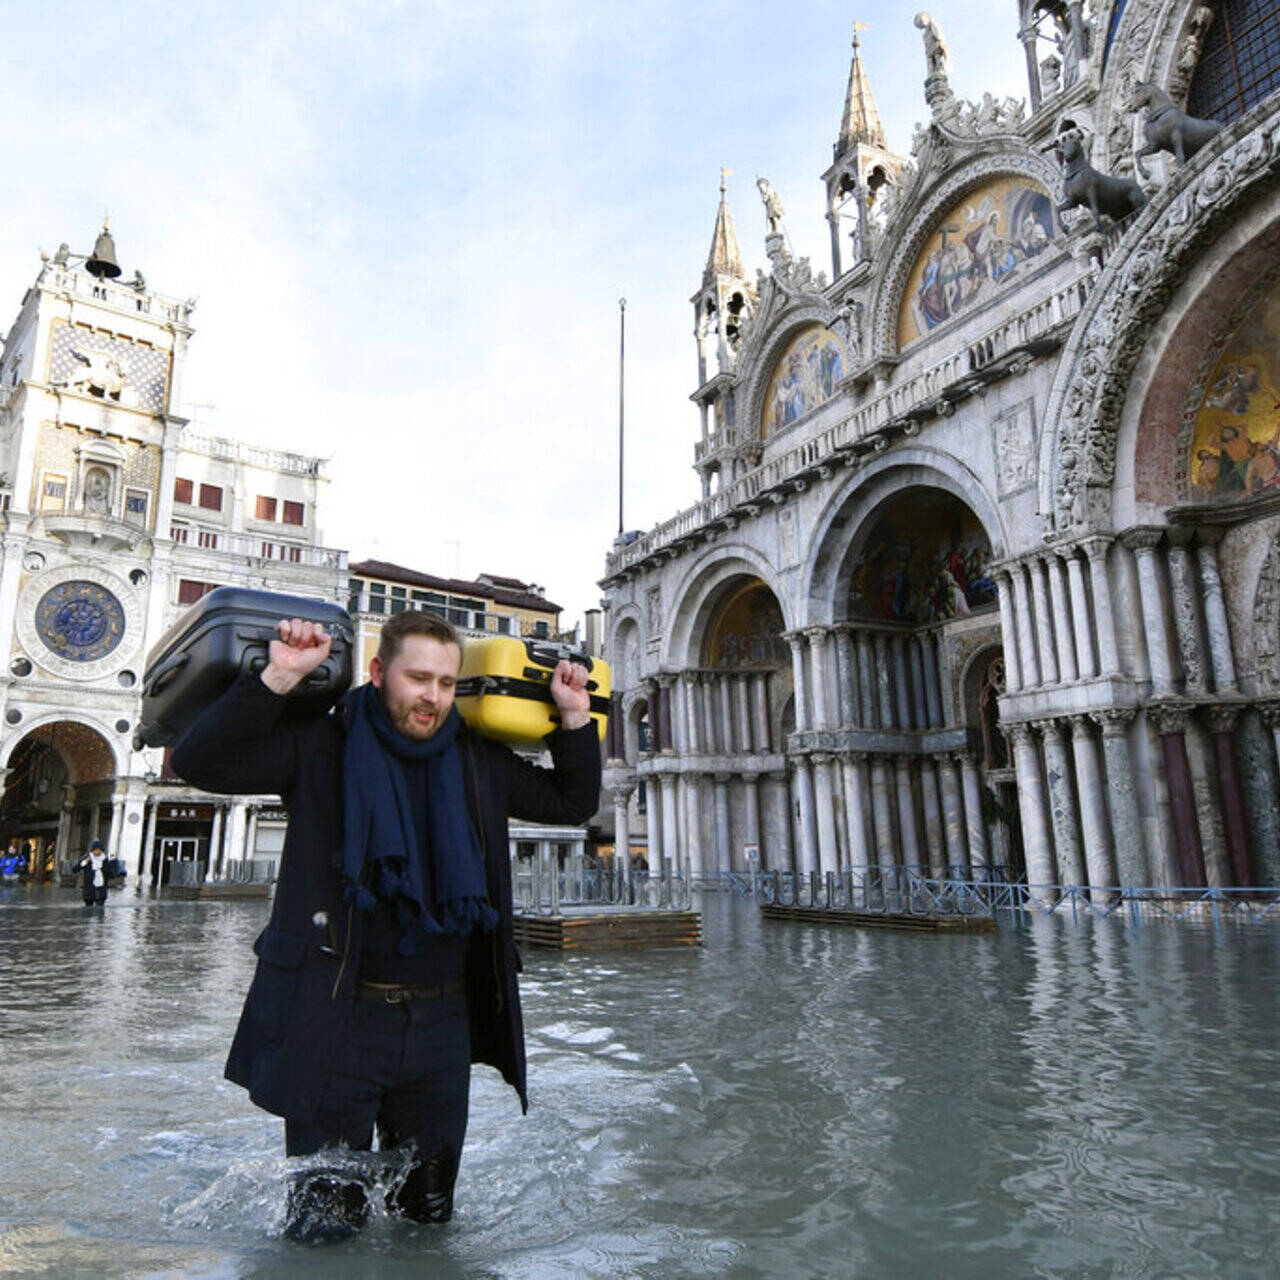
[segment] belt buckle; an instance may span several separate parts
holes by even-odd
[[[386,990],[383,994],[384,1001],[389,1004],[403,1004],[412,999],[412,995],[410,991],[403,987]]]

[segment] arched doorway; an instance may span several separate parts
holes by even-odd
[[[105,737],[91,726],[71,721],[57,721],[37,726],[16,743],[9,755],[0,807],[0,841],[6,849],[15,839],[28,853],[28,867],[43,877],[52,877],[57,868],[49,866],[51,855],[56,865],[72,862],[96,837],[111,849],[115,755]]]

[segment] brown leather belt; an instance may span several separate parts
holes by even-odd
[[[398,984],[358,981],[355,988],[356,999],[380,1001],[392,1004],[400,1004],[423,1000],[440,999],[462,992],[463,986],[461,981],[456,980],[438,985]]]

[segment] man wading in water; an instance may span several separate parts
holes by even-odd
[[[597,807],[602,763],[582,666],[560,662],[549,684],[562,724],[546,738],[554,768],[535,767],[503,746],[470,734],[453,705],[463,642],[449,623],[425,612],[402,612],[384,625],[369,684],[350,690],[330,716],[282,721],[285,696],[328,656],[331,638],[313,622],[281,621],[262,674],[244,674],[194,723],[173,751],[172,768],[191,783],[213,792],[281,794],[290,816],[271,920],[254,945],[259,961],[226,1065],[226,1077],[248,1089],[255,1104],[284,1118],[287,1155],[305,1156],[339,1147],[369,1150],[376,1127],[382,1151],[413,1142],[412,1170],[389,1200],[390,1209],[418,1222],[447,1222],[466,1126],[471,1062],[493,1064],[527,1105],[524,1040],[516,978],[507,817],[553,824],[583,823]],[[369,1213],[364,1188],[322,1162],[292,1177],[285,1233],[300,1242],[339,1239],[358,1231]]]

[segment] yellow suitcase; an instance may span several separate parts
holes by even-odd
[[[559,724],[559,715],[548,689],[551,676],[562,657],[586,666],[589,674],[590,714],[603,741],[610,707],[610,671],[605,661],[547,641],[527,640],[509,636],[466,638],[455,703],[467,724],[478,734],[513,744],[535,744]]]

